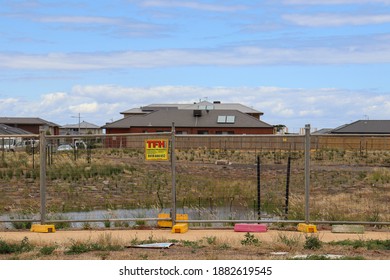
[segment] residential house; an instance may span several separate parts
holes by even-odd
[[[181,109],[175,106],[148,106],[146,111],[141,109],[142,113],[130,113],[122,119],[115,122],[106,124],[103,128],[106,129],[106,134],[123,133],[141,133],[164,132],[170,131],[174,122],[176,134],[273,134],[274,130],[273,126],[262,121],[258,118],[242,111],[231,109],[216,109],[216,107],[203,107],[195,106],[196,109]]]
[[[23,129],[23,130],[27,131],[32,134],[39,134],[40,128],[44,129],[45,130],[52,135],[58,135],[59,133],[59,125],[42,119],[33,117],[34,118],[26,117],[0,117],[0,123],[15,128]]]
[[[236,110],[254,117],[258,119],[263,115],[263,113],[247,106],[237,103],[223,103],[219,101],[214,101],[213,103],[206,101],[202,101],[198,103],[186,104],[152,104],[139,108],[135,108],[121,112],[121,114],[125,117],[139,115],[144,115],[157,110],[169,108],[176,108],[180,110],[191,110],[189,111],[198,110],[208,111],[215,110]]]
[[[96,134],[102,134],[102,129],[101,127],[91,123],[84,121],[81,122],[76,124],[68,124],[60,127],[59,130],[59,134],[62,135],[75,135]]]
[[[26,135],[31,134],[31,133],[25,130],[19,128],[13,127],[3,124],[0,123],[0,134],[1,136],[12,135]]]
[[[359,120],[352,123],[343,125],[330,131],[330,134],[390,134],[390,120]]]

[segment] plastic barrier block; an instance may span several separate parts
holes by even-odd
[[[175,224],[172,228],[172,233],[184,233],[188,231],[188,223],[177,223],[179,224]]]
[[[297,226],[298,231],[306,233],[317,233],[317,229],[315,225],[311,224],[307,224],[302,223],[298,224],[298,228]]]
[[[55,227],[54,225],[46,225],[34,224],[31,226],[31,230],[32,232],[47,233],[52,233],[56,232]]]
[[[267,232],[267,225],[263,224],[235,224],[234,227],[234,231],[237,232]]]
[[[363,225],[332,225],[332,233],[359,233],[363,234],[365,231],[365,229]]]
[[[172,222],[170,221],[158,221],[158,226],[161,227],[168,228],[172,227]],[[160,213],[159,215],[158,213],[158,218],[170,218],[170,214],[166,213]]]
[[[172,221],[158,221],[158,226],[160,227],[167,228],[171,228],[172,226]],[[188,220],[188,214],[176,214],[176,221]],[[168,213],[160,213],[159,215],[158,213],[158,218],[170,218],[170,214]]]

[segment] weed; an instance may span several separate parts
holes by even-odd
[[[143,240],[139,240],[137,236],[134,237],[130,242],[131,245],[139,245],[143,244],[156,243],[160,241],[154,239],[153,233],[151,233],[148,238],[149,239]],[[175,242],[171,241],[169,241],[173,243]]]
[[[11,222],[12,226],[16,229],[29,229],[31,228],[32,222],[27,220],[29,220],[32,219],[32,215],[28,213],[23,213],[25,212],[16,214],[16,217],[13,216],[9,218],[12,220],[25,220],[27,221],[13,221]]]
[[[245,239],[241,241],[241,244],[245,246],[259,246],[261,242],[256,238],[255,237],[254,235],[249,233],[248,231],[245,235]]]
[[[298,237],[297,235],[293,236],[288,236],[282,233],[278,233],[278,241],[279,241],[287,246],[291,249],[298,247],[300,243],[300,234]]]
[[[21,244],[12,244],[8,243],[3,240],[0,240],[0,254],[8,254],[17,253],[28,252],[32,250],[34,248],[33,247],[29,242],[27,237],[26,237],[19,243]]]
[[[205,247],[201,245],[202,241],[201,240],[199,241],[192,241],[184,240],[183,242],[183,246],[186,247],[191,247],[193,249],[199,249],[203,247]]]
[[[91,230],[92,228],[91,224],[88,222],[83,222],[82,227],[84,230]]]
[[[222,243],[218,248],[222,250],[227,250],[231,248],[231,245],[230,245],[226,243]]]
[[[45,246],[41,248],[39,252],[40,252],[41,255],[51,255],[53,253],[56,248],[56,246]]]
[[[355,249],[360,248],[366,248],[369,250],[390,250],[390,239],[384,240],[365,240],[367,241],[361,240],[351,240],[347,239],[349,240],[335,241],[331,242],[328,244],[334,245],[351,246]]]
[[[64,252],[67,255],[75,255],[85,253],[91,251],[91,246],[88,244],[75,241],[74,240],[69,248],[69,249]]]
[[[209,245],[215,245],[216,243],[216,236],[211,236],[209,237],[205,237],[206,240]]]
[[[313,235],[309,235],[305,236],[306,240],[305,239],[304,249],[315,250],[320,249],[322,247],[322,243],[317,236]]]
[[[139,257],[141,260],[148,260],[149,256],[146,254],[140,254]]]
[[[47,221],[54,220],[68,220],[69,218],[65,215],[61,213],[50,213],[47,218],[49,220]],[[56,229],[64,229],[69,228],[71,227],[71,223],[67,222],[56,222],[55,225]]]

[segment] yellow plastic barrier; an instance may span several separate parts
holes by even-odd
[[[317,229],[315,225],[311,224],[299,223],[297,228],[298,230],[298,231],[306,233],[317,233]]]
[[[159,227],[168,228],[172,228],[172,221],[158,221],[158,225]],[[176,221],[188,220],[188,214],[176,214]],[[168,213],[160,213],[159,215],[158,213],[158,218],[170,218],[170,214]]]
[[[47,225],[33,224],[31,227],[31,232],[48,233],[54,233],[56,232],[55,227],[54,225]]]
[[[188,231],[188,223],[179,223],[175,225],[172,228],[172,233],[184,233]]]

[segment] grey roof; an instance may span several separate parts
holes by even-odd
[[[141,114],[149,111],[158,110],[162,108],[175,108],[183,110],[190,110],[205,109],[205,106],[211,110],[237,110],[249,114],[258,114],[263,115],[263,113],[259,111],[244,105],[237,103],[230,103],[214,102],[214,103],[206,101],[202,101],[198,103],[188,104],[173,103],[169,104],[151,104],[140,108],[136,108],[130,109],[120,113],[123,114]]]
[[[0,123],[7,124],[18,124],[37,125],[44,125],[55,126],[59,126],[59,125],[52,122],[47,121],[40,118],[34,117],[0,117]]]
[[[316,131],[310,134],[315,135],[320,135],[327,134],[331,133],[333,129],[329,128],[323,128],[321,129]]]
[[[1,124],[0,125],[0,135],[16,135],[31,134],[31,133],[22,129],[8,126],[9,125]]]
[[[82,121],[79,126],[78,122],[77,124],[68,124],[61,127],[59,128],[64,129],[78,129],[80,127],[82,129],[98,129],[101,127],[94,124],[88,122]]]
[[[336,134],[390,134],[390,120],[358,120],[358,121],[348,124],[339,127],[331,131],[331,133]]]
[[[198,117],[194,117],[192,110],[182,110],[170,108],[170,109],[155,111],[145,115],[136,115],[127,117],[112,123],[107,124],[102,128],[116,128],[143,127],[149,126],[156,127],[171,127],[173,121],[175,123],[175,127],[237,127],[235,128],[244,127],[251,127],[255,128],[264,127],[273,127],[273,126],[247,114],[236,110],[209,110],[211,111],[202,110],[202,116]],[[235,119],[234,123],[217,123],[218,116],[234,116]]]

